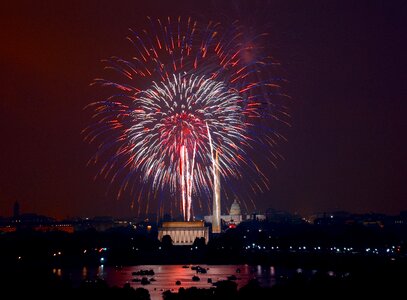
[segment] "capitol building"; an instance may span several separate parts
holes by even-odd
[[[243,218],[242,217],[240,206],[236,199],[235,199],[231,206],[230,210],[228,215],[222,215],[220,216],[221,220],[227,224],[233,224],[237,225],[242,222]],[[208,215],[210,216],[204,216],[204,219],[206,223],[212,223],[212,215]]]

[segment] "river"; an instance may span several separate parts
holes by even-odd
[[[161,300],[163,291],[169,290],[177,292],[180,287],[189,288],[189,287],[208,288],[214,286],[207,280],[210,279],[214,282],[227,279],[227,277],[233,275],[237,278],[236,282],[239,289],[246,284],[252,279],[257,279],[262,287],[270,287],[274,285],[276,278],[276,272],[274,267],[242,265],[199,265],[208,272],[203,274],[191,269],[192,265],[185,266],[181,265],[147,265],[129,266],[118,268],[111,266],[104,266],[102,265],[97,268],[92,268],[84,267],[82,270],[78,269],[74,270],[52,269],[56,275],[71,279],[74,284],[77,284],[84,279],[91,279],[98,278],[103,279],[111,286],[123,287],[124,283],[128,283],[134,288],[142,287],[149,290],[152,300]],[[155,275],[143,276],[135,276],[131,274],[141,270],[153,270]],[[155,280],[146,285],[142,285],[141,282],[134,282],[133,279],[140,279],[145,276],[149,279],[154,278]],[[192,278],[195,275],[199,277],[200,281],[193,281]],[[176,281],[180,281],[181,285],[176,285]]]

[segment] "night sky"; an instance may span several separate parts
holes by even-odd
[[[407,4],[402,1],[251,1],[9,1],[0,8],[0,64],[1,68],[0,111],[0,215],[10,216],[14,201],[20,202],[22,212],[33,212],[59,217],[105,215],[132,216],[128,199],[117,200],[114,193],[108,191],[106,181],[93,179],[98,167],[86,167],[86,163],[95,150],[95,146],[84,143],[80,131],[90,123],[89,114],[82,108],[102,95],[100,89],[89,86],[93,79],[104,75],[102,59],[115,55],[127,58],[132,56],[132,48],[125,39],[129,28],[140,29],[146,27],[146,17],[191,16],[205,21],[214,20],[231,23],[235,19],[270,35],[269,51],[282,65],[282,71],[289,82],[284,89],[291,97],[292,127],[283,131],[288,141],[278,148],[285,160],[279,162],[277,170],[270,171],[271,191],[257,197],[256,205],[260,211],[269,207],[304,214],[327,211],[376,212],[395,214],[407,208],[407,166],[406,162],[407,104]]]

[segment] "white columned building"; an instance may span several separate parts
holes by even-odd
[[[204,226],[204,221],[191,221],[189,222],[163,222],[162,227],[158,229],[158,238],[161,242],[164,235],[168,235],[172,238],[173,245],[192,245],[196,238],[204,238],[207,244],[209,240],[209,228]]]

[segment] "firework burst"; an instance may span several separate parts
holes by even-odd
[[[154,198],[156,192],[168,189],[186,220],[190,220],[193,215],[192,195],[210,194],[212,189],[213,157],[215,150],[219,155],[219,170],[223,180],[242,178],[242,170],[248,169],[259,175],[260,181],[267,187],[267,178],[263,176],[253,157],[247,156],[255,150],[267,148],[281,136],[272,129],[270,120],[283,121],[280,116],[286,114],[282,108],[271,101],[273,94],[279,94],[276,81],[268,76],[269,69],[274,63],[270,57],[248,57],[249,46],[239,42],[241,37],[237,24],[220,34],[223,29],[220,24],[211,22],[202,28],[192,19],[163,20],[150,20],[149,29],[136,33],[132,31],[128,39],[134,46],[135,54],[130,61],[114,57],[106,61],[107,68],[115,70],[124,76],[121,83],[103,79],[95,79],[94,84],[111,87],[118,92],[105,99],[90,104],[94,112],[94,123],[84,130],[85,140],[98,143],[98,152],[90,161],[96,163],[101,158],[105,160],[98,174],[121,182],[118,197],[127,190],[133,195],[138,193],[137,201],[139,205],[142,197]],[[265,125],[269,128],[260,134],[255,130]],[[253,186],[262,189],[261,184],[253,180]]]

